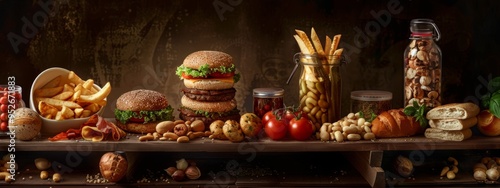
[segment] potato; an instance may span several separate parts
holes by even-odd
[[[251,137],[256,137],[260,131],[261,131],[263,126],[262,123],[261,119],[253,113],[247,113],[243,115],[242,115],[240,119],[240,123],[241,129],[246,136]]]
[[[240,127],[239,123],[233,120],[227,120],[224,124],[223,128],[222,129],[225,136],[232,142],[240,142],[244,140],[244,135],[240,128]]]
[[[211,133],[213,133],[208,137],[211,138],[224,140],[228,139],[227,138],[223,132],[223,130],[224,122],[220,120],[215,120],[217,121],[212,122],[209,127]]]

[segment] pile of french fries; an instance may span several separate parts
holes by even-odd
[[[311,41],[305,32],[301,30],[296,29],[295,32],[297,33],[294,37],[299,47],[302,54],[309,54],[311,55],[316,54],[322,61],[323,66],[325,74],[330,75],[330,66],[335,65],[340,63],[340,58],[343,52],[343,48],[338,49],[339,41],[340,43],[341,34],[334,35],[333,40],[327,35],[325,41],[324,48],[313,26],[311,29]]]
[[[38,104],[38,112],[44,117],[48,119],[62,120],[88,117],[98,112],[103,107],[106,105],[106,97],[111,93],[111,86],[108,81],[99,91],[94,86],[94,80],[91,79],[83,80],[76,74],[72,70],[66,75],[60,75],[50,81],[40,88],[34,91],[35,102]]]

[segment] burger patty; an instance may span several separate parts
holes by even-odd
[[[183,91],[184,95],[193,100],[200,101],[208,101],[212,102],[217,101],[227,101],[232,100],[235,96],[235,92],[237,91],[233,88],[220,90],[204,90],[192,88],[185,88],[181,90]]]
[[[197,114],[192,110],[187,108],[180,108],[180,111],[179,118],[185,121],[189,121],[193,122],[195,120],[200,120],[204,122],[207,128],[213,121],[218,120],[223,120],[221,121],[232,120],[239,121],[241,116],[240,117],[239,110],[234,110],[226,114],[222,115],[216,112],[210,113],[209,112],[209,117],[203,115]]]

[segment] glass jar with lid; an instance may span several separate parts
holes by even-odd
[[[440,39],[440,32],[436,24],[431,19],[412,19],[410,25],[411,35],[410,37],[411,41],[404,53],[404,104],[405,106],[413,104],[414,101],[432,108],[441,105],[441,81],[442,59],[441,50],[435,42]]]
[[[284,93],[284,89],[280,88],[256,88],[254,89],[253,90],[253,110],[256,115],[260,118],[261,118],[265,115],[264,114],[270,111],[282,108],[284,108],[284,99],[283,101]]]
[[[351,112],[355,113],[359,112],[362,113],[365,119],[371,119],[375,115],[379,115],[381,112],[386,111],[392,108],[392,93],[387,91],[369,90],[361,90],[357,91],[351,91]]]

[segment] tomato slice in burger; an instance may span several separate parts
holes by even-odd
[[[139,123],[143,123],[144,122],[144,118],[138,118],[132,117],[128,120],[131,122]]]
[[[185,73],[182,73],[182,77],[185,79],[191,79],[196,78],[192,76]]]
[[[234,76],[235,74],[234,72],[226,73],[214,72],[210,74],[209,77],[214,78],[228,78]]]

